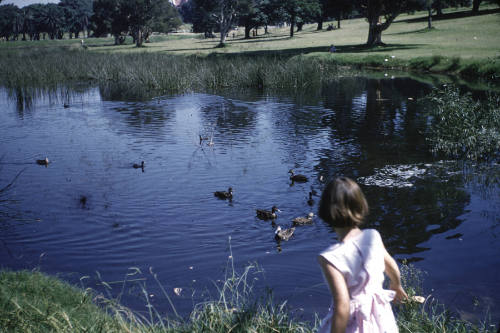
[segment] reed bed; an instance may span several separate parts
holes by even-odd
[[[335,63],[298,56],[289,58],[275,54],[253,57],[241,55],[179,56],[157,53],[100,53],[77,50],[55,49],[51,50],[41,49],[25,49],[23,50],[5,50],[0,61],[0,76],[6,87],[47,86],[75,82],[93,82],[102,85],[116,84],[131,91],[138,89],[148,90],[158,94],[167,93],[181,93],[193,91],[213,91],[228,88],[290,89],[296,90],[313,87],[318,88],[325,81],[339,73],[339,68]]]

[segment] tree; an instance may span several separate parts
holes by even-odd
[[[94,36],[99,37],[104,36],[110,33],[114,36],[115,42],[115,46],[124,42],[124,36],[129,32],[129,27],[127,13],[122,9],[120,0],[95,0],[93,3],[93,15],[91,18],[91,23],[94,35]]]
[[[219,26],[220,37],[220,41],[218,46],[221,47],[225,45],[226,36],[235,21],[237,9],[239,4],[238,0],[216,0],[217,6],[213,14],[214,17]]]
[[[152,32],[156,32],[167,33],[171,32],[175,30],[182,25],[182,21],[180,17],[179,13],[176,7],[168,0],[158,0],[154,2],[152,12],[152,19],[146,23],[144,33],[144,38],[147,42]]]
[[[256,28],[263,25],[266,26],[268,22],[269,18],[263,8],[268,5],[269,1],[267,0],[240,0],[238,11],[238,25],[244,27],[245,39],[249,39],[251,29]]]
[[[300,6],[300,10],[298,14],[297,25],[297,31],[301,31],[304,24],[316,21],[316,18],[321,15],[321,8],[320,4],[318,0],[307,0],[302,2]]]
[[[474,13],[478,13],[479,11],[479,7],[482,2],[482,0],[473,0],[472,3],[472,12]],[[500,0],[491,0],[487,1],[484,2],[487,2],[492,3],[496,3],[499,7],[500,5]]]
[[[366,44],[369,46],[382,45],[382,32],[387,29],[398,15],[409,7],[410,0],[405,0],[401,1],[395,0],[358,0],[357,5],[359,9],[368,20],[369,28],[368,39]],[[381,20],[383,16],[384,21]]]
[[[187,1],[182,3],[179,9],[179,12],[181,16],[184,23],[193,23],[194,8],[194,4],[193,1]]]
[[[16,6],[12,4],[5,5],[0,5],[0,37],[3,37],[7,40],[15,40],[21,32],[23,24],[22,20],[23,18],[22,11]]]
[[[58,3],[64,10],[66,21],[67,30],[70,32],[70,39],[74,33],[76,39],[79,37],[79,33],[88,29],[90,17],[92,16],[92,2],[88,0],[62,0]]]
[[[22,8],[23,16],[23,40],[27,39],[26,38],[26,34],[30,35],[29,36],[30,40],[40,40],[40,34],[44,29],[42,20],[43,16],[44,5],[40,4],[32,4]]]
[[[38,22],[37,26],[39,30],[39,34],[42,31],[48,33],[50,39],[62,39],[65,29],[65,24],[64,9],[56,4],[52,3],[41,5],[40,9],[37,13],[37,17],[34,19]]]
[[[317,17],[320,10],[320,6],[318,0],[283,0],[282,3],[282,9],[286,14],[288,18],[288,22],[290,25],[290,37],[293,37],[295,25],[297,24],[300,25],[300,29],[303,24],[312,20]]]
[[[193,4],[192,28],[194,33],[204,33],[205,37],[213,37],[213,31],[216,29],[217,23],[214,16],[211,14],[216,10],[216,5],[215,1],[209,0],[191,0]]]
[[[153,18],[154,6],[154,0],[120,0],[120,10],[128,19],[128,23],[129,29],[135,42],[137,47],[141,47],[143,43],[144,39],[144,34],[147,30],[147,28],[151,22]]]

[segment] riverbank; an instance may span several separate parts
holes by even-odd
[[[219,295],[195,306],[188,319],[177,317],[172,303],[173,312],[166,315],[157,313],[151,306],[147,315],[140,315],[112,300],[106,298],[90,289],[76,288],[57,278],[48,276],[38,271],[0,272],[0,326],[10,332],[186,332],[250,332],[314,332],[319,322],[312,323],[298,320],[291,315],[293,311],[285,303],[275,304],[271,297],[263,298],[256,298],[251,293],[252,288],[247,283],[247,275],[254,267],[249,265],[241,275],[233,274],[226,279],[219,291]],[[412,302],[396,307],[396,313],[400,332],[495,332],[495,325],[478,325],[456,318],[429,295],[424,304]],[[421,276],[420,272],[410,266],[402,266],[403,281],[410,296],[421,291],[418,280]],[[165,290],[166,302],[172,302]]]
[[[243,39],[239,30],[229,39],[226,48],[215,48],[217,40],[201,38],[198,34],[185,33],[167,36],[156,36],[145,47],[137,48],[129,41],[127,45],[114,46],[110,38],[87,38],[83,49],[79,40],[65,40],[26,42],[21,41],[0,43],[0,79],[8,86],[41,85],[88,81],[103,83],[112,82],[133,91],[143,87],[158,94],[219,89],[228,87],[270,89],[287,89],[302,90],[306,87],[318,87],[321,83],[346,72],[358,72],[362,70],[393,71],[403,71],[414,77],[430,74],[452,75],[452,80],[464,80],[488,90],[489,85],[500,85],[500,36],[497,32],[500,10],[495,6],[485,6],[478,15],[471,15],[469,9],[451,10],[446,12],[442,18],[435,18],[433,29],[426,29],[426,14],[401,15],[382,36],[386,46],[367,48],[364,43],[368,29],[364,19],[342,20],[342,28],[331,31],[316,30],[316,25],[308,25],[292,39],[288,37],[286,28],[269,30],[269,34],[261,34],[249,40]],[[331,43],[336,46],[336,53],[328,52]]]

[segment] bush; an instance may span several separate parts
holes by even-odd
[[[431,125],[428,130],[428,139],[433,153],[442,153],[453,158],[473,160],[489,160],[497,158],[500,151],[500,96],[492,93],[488,95],[487,100],[483,102],[474,100],[470,94],[462,95],[457,87],[447,87],[443,90],[435,90],[429,98],[430,102],[428,109],[431,119]]]

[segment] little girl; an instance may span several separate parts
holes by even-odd
[[[333,227],[339,238],[340,242],[329,247],[319,255],[318,260],[333,297],[333,304],[320,326],[318,333],[343,332],[386,332],[390,333],[398,331],[390,303],[393,300],[400,302],[408,297],[401,285],[399,269],[395,261],[386,251],[379,233],[373,229],[360,230],[359,227],[369,210],[367,202],[361,188],[352,180],[345,177],[340,177],[328,184],[322,193],[319,209],[319,216]],[[390,290],[383,289],[384,272],[390,277]]]

